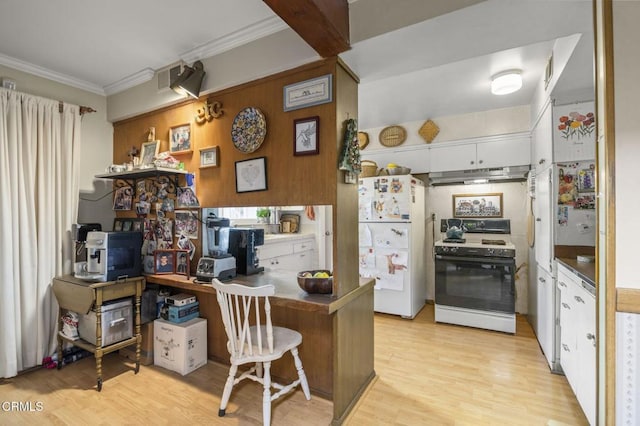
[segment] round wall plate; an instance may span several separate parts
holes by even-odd
[[[267,131],[265,115],[257,108],[251,107],[247,107],[238,113],[233,121],[231,135],[234,146],[240,151],[246,153],[250,153],[256,151],[264,141]]]

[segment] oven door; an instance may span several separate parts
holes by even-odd
[[[515,283],[514,279],[515,267],[515,259],[476,257],[462,257],[437,255],[435,262],[435,304],[484,311],[492,311],[513,314],[515,313]]]

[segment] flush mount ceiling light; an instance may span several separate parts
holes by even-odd
[[[509,70],[497,74],[492,77],[491,88],[491,93],[495,95],[503,95],[512,93],[518,91],[522,86],[522,78],[520,70]]]
[[[175,92],[183,95],[187,95],[192,97],[198,99],[203,79],[206,73],[203,69],[203,65],[201,61],[196,61],[193,65],[193,67],[185,66],[183,71],[170,86]]]

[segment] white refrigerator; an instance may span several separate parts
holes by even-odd
[[[410,175],[369,177],[359,179],[359,266],[360,276],[375,278],[374,297],[374,310],[378,312],[399,315],[405,318],[414,318],[424,305],[426,297],[425,238],[425,188],[423,182]]]

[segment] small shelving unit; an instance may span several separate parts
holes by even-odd
[[[150,178],[157,179],[164,177],[172,178],[175,187],[179,187],[179,177],[187,175],[189,172],[185,170],[160,167],[155,166],[153,167],[136,169],[122,172],[101,174],[94,177],[104,179],[122,180],[128,183],[130,186],[135,187],[137,180]]]
[[[70,275],[53,278],[52,288],[59,305],[59,312],[58,319],[60,323],[60,331],[63,327],[62,317],[67,310],[79,313],[87,313],[93,309],[96,314],[96,345],[81,339],[74,340],[66,337],[62,332],[58,332],[58,369],[62,368],[62,350],[63,342],[67,342],[95,354],[97,379],[97,390],[102,391],[102,356],[133,344],[136,344],[136,354],[135,373],[139,373],[141,340],[140,327],[140,311],[141,297],[146,284],[144,277],[128,278],[114,281],[93,283],[84,281]],[[134,312],[133,337],[107,346],[102,346],[102,328],[101,307],[104,302],[134,296]]]

